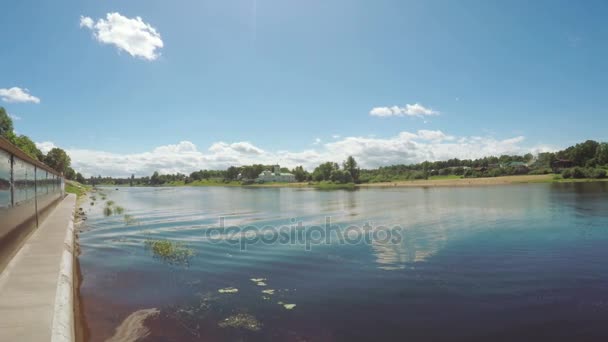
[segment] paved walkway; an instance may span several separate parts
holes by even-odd
[[[29,238],[0,275],[0,341],[42,341],[65,342],[74,340],[72,276],[73,220],[76,197],[71,194],[64,198],[33,234]]]

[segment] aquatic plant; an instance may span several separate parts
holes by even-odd
[[[132,215],[126,214],[125,213],[124,218],[125,225],[130,226],[134,225],[138,222],[137,221]]]
[[[255,283],[259,286],[265,286],[268,285],[264,282],[268,279],[264,278],[251,278],[250,280]]]
[[[193,249],[186,247],[183,243],[166,240],[149,240],[144,241],[147,248],[151,249],[155,257],[157,257],[170,264],[175,264],[188,265],[191,259],[195,254]]]
[[[218,289],[219,294],[220,293],[226,293],[230,294],[233,293],[237,293],[238,291],[238,289],[233,287],[226,287],[228,288]]]
[[[110,207],[111,206],[115,204],[115,202],[111,200],[109,200],[106,202],[106,206]]]
[[[267,290],[263,290],[262,293],[266,294],[273,295],[275,291],[274,289],[265,289]]]
[[[245,313],[240,313],[235,315],[226,318],[217,325],[222,328],[239,328],[248,330],[253,331],[258,331],[263,327],[262,323],[258,321],[255,317],[249,314]]]
[[[109,207],[105,207],[103,211],[104,215],[107,217],[112,215],[112,209]]]
[[[290,304],[284,303],[281,301],[280,301],[276,304],[282,305],[285,309],[290,310],[291,310],[296,307],[296,304]]]
[[[119,215],[123,214],[124,210],[124,208],[120,206],[115,206],[114,209],[114,213],[118,215]]]
[[[96,202],[90,202],[90,205],[93,206],[94,206],[94,203]]]

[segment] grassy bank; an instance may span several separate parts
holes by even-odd
[[[85,195],[91,188],[92,187],[88,185],[84,185],[78,182],[74,181],[66,180],[65,183],[65,192],[67,193],[71,193],[76,194],[78,198],[79,198]]]
[[[439,187],[444,186],[449,187],[468,186],[491,185],[525,184],[542,183],[560,183],[599,182],[608,181],[608,179],[564,179],[559,175],[547,174],[545,175],[528,175],[508,176],[477,178],[462,178],[456,177],[432,178],[425,180],[413,180],[375,183],[359,184],[358,187]]]
[[[225,182],[221,180],[215,180],[212,179],[208,180],[203,180],[186,183],[183,181],[177,181],[166,183],[160,186],[193,186],[197,187],[202,186],[202,187],[207,186],[241,186],[241,182],[235,181]]]
[[[564,179],[561,175],[549,174],[542,175],[524,175],[492,177],[470,178],[464,178],[461,176],[452,175],[444,176],[432,176],[428,179],[412,180],[397,180],[389,182],[366,183],[360,184],[349,183],[343,184],[338,184],[330,182],[301,182],[287,183],[273,182],[257,184],[258,183],[245,185],[238,181],[225,182],[221,180],[204,180],[187,183],[183,181],[177,181],[163,184],[158,186],[178,187],[187,186],[199,187],[212,186],[234,187],[257,188],[311,188],[323,190],[352,190],[358,188],[395,187],[450,187],[492,185],[522,184],[537,183],[569,183],[592,182],[601,182],[608,181],[608,178],[604,179],[573,179],[575,178]],[[71,187],[70,192],[82,191],[82,187],[91,188],[78,183],[72,182],[78,184]],[[121,185],[114,185],[108,184],[104,186],[114,186],[118,187]],[[135,185],[144,187],[147,185]],[[66,192],[68,187],[66,183]]]

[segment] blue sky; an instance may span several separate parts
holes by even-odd
[[[211,1],[121,0],[35,1],[21,0],[3,4],[0,13],[0,94],[6,94],[0,104],[16,117],[15,127],[46,147],[56,145],[69,150],[75,165],[87,173],[145,173],[155,169],[185,172],[206,167],[217,168],[242,162],[260,161],[312,167],[317,161],[354,154],[367,166],[436,159],[454,154],[459,157],[560,148],[587,139],[608,140],[607,126],[608,24],[608,4],[604,1],[326,1]],[[15,86],[38,99],[38,103],[15,97]],[[154,34],[137,32],[136,18]]]

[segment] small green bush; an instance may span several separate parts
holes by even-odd
[[[587,178],[587,173],[585,169],[578,167],[576,167],[571,169],[572,174],[572,178],[578,179]]]
[[[589,169],[587,173],[587,178],[601,179],[606,177],[606,170],[598,168],[594,168],[596,169]]]

